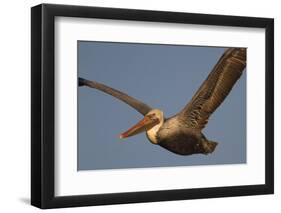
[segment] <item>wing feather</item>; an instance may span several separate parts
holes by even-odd
[[[86,79],[80,78],[79,77],[78,84],[80,86],[86,86],[99,90],[112,96],[120,100],[129,105],[135,109],[140,113],[144,115],[146,115],[152,108],[146,104],[118,90],[112,88],[103,84],[99,83],[95,81],[91,81]]]
[[[207,78],[200,87],[191,100],[177,116],[183,122],[190,128],[203,129],[207,123],[210,116],[220,105],[224,100],[227,96],[233,87],[236,82],[240,77],[246,65],[246,48],[228,48],[224,53],[215,66]]]

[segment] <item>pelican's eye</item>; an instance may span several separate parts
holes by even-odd
[[[157,117],[156,113],[153,113],[147,116],[149,116],[149,119],[153,120],[151,121],[155,121],[159,122],[159,118]]]
[[[151,119],[155,117],[157,115],[154,113],[150,114],[147,116]]]

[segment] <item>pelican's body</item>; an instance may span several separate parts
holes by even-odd
[[[190,128],[176,116],[166,119],[163,116],[163,112],[158,109],[153,109],[146,115],[153,115],[158,118],[160,122],[151,128],[146,130],[146,135],[151,143],[159,145],[164,148],[174,153],[182,155],[188,155],[198,153],[207,154],[212,152],[215,148],[217,144],[216,142],[208,141],[202,133],[194,128]]]
[[[246,65],[246,48],[228,48],[225,52],[211,72],[208,77],[195,94],[190,102],[177,114],[170,118],[165,118],[163,112],[158,109],[154,109],[147,105],[124,93],[97,82],[79,78],[79,86],[88,86],[102,91],[115,97],[131,106],[144,115],[144,118],[130,129],[120,135],[120,138],[126,138],[140,133],[145,131],[148,139],[151,143],[156,144],[174,153],[182,155],[187,155],[200,153],[205,154],[212,153],[215,149],[217,142],[209,141],[201,132],[207,123],[210,116],[224,100],[231,90],[233,86],[240,77]]]

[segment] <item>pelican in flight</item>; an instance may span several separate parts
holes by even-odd
[[[112,96],[124,102],[132,107],[145,117],[135,125],[120,135],[120,138],[125,138],[144,132],[151,143],[158,145],[172,152],[180,155],[203,154],[208,154],[214,151],[218,143],[207,139],[202,132],[202,130],[206,125],[211,114],[217,109],[227,96],[236,82],[240,77],[246,65],[246,48],[228,48],[223,54],[206,79],[192,98],[190,102],[179,112],[175,115],[169,118],[165,118],[163,111],[159,109],[153,108],[146,104],[122,92],[105,85],[97,82],[79,78],[78,82],[79,86],[85,86],[99,90]]]

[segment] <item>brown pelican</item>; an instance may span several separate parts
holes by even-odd
[[[201,131],[207,123],[210,116],[220,105],[229,93],[236,82],[240,77],[246,65],[246,48],[228,48],[221,57],[211,72],[190,101],[179,113],[169,118],[165,118],[163,111],[153,108],[134,98],[122,92],[97,82],[79,78],[79,86],[86,86],[97,89],[114,97],[126,103],[135,109],[145,117],[135,125],[120,135],[120,138],[126,138],[138,134],[142,132],[146,132],[147,137],[151,143],[156,144],[174,153],[182,155],[189,155],[198,153],[207,154],[211,153],[215,150],[217,143],[206,138]]]

